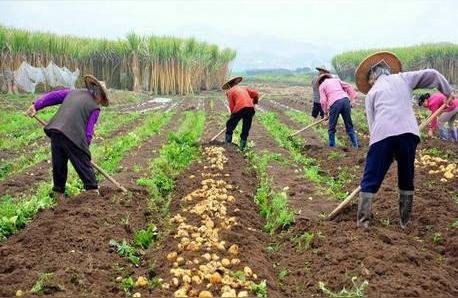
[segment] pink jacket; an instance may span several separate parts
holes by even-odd
[[[334,78],[329,78],[322,83],[319,88],[320,98],[320,102],[323,110],[326,114],[328,112],[330,107],[338,100],[346,97],[350,99],[352,104],[353,104],[357,96],[356,92],[351,85],[338,79]]]
[[[436,92],[430,96],[428,100],[428,104],[427,108],[433,113],[441,107],[447,98],[445,95],[440,92]],[[458,99],[456,98],[450,102],[450,107],[445,109],[444,112],[448,112],[452,111],[456,108],[458,107]],[[437,123],[437,117],[432,120],[432,121],[430,125],[431,129],[435,130]]]

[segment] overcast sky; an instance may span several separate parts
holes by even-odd
[[[196,1],[75,1],[0,1],[0,23],[8,26],[93,37],[122,38],[131,30],[141,34],[172,35],[182,37],[194,37],[228,47],[234,48],[239,52],[234,67],[238,69],[250,68],[283,67],[291,68],[328,62],[332,55],[350,49],[412,45],[419,43],[444,41],[458,43],[458,1],[450,0],[372,0],[270,1]]]

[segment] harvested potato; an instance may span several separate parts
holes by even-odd
[[[237,255],[239,250],[239,248],[237,244],[233,244],[233,246],[232,244],[228,250],[229,253],[233,255]]]
[[[210,293],[212,292],[206,291],[202,291],[199,293],[199,297],[202,298],[209,298],[214,296]]]
[[[210,277],[210,282],[213,284],[220,284],[222,279],[220,274],[217,272],[213,273]]]
[[[222,266],[228,268],[231,266],[231,263],[229,259],[225,258],[224,257],[221,261]]]
[[[136,287],[144,287],[148,286],[148,281],[145,277],[141,276],[139,276],[135,284]]]
[[[174,292],[174,296],[177,297],[187,297],[187,295],[188,289],[183,287],[184,288],[181,288]]]
[[[177,257],[177,252],[172,252],[167,255],[167,260],[171,262],[173,262]]]

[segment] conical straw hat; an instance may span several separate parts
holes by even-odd
[[[401,62],[397,56],[394,53],[386,51],[381,51],[373,54],[367,57],[362,61],[358,67],[355,72],[355,79],[358,90],[366,95],[368,93],[371,87],[368,76],[371,68],[380,63],[385,62],[390,68],[391,73],[394,74],[398,73],[402,71],[402,67]]]
[[[107,97],[108,92],[106,88],[105,83],[102,81],[97,80],[94,76],[90,75],[85,75],[84,78],[84,80],[86,88],[89,88],[90,85],[96,85],[101,91],[102,99],[102,103],[100,103],[104,106],[108,106],[109,102],[108,95]]]

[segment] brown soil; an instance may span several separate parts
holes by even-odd
[[[356,275],[362,280],[369,280],[369,286],[365,293],[370,296],[454,296],[458,294],[457,264],[458,232],[450,226],[455,221],[458,208],[452,199],[458,186],[457,179],[446,184],[440,182],[439,178],[428,175],[426,169],[417,169],[416,178],[416,193],[411,223],[405,232],[399,228],[398,202],[396,186],[397,177],[396,168],[393,164],[374,202],[374,222],[368,232],[355,228],[356,205],[351,206],[333,221],[312,221],[298,223],[290,230],[280,235],[276,241],[280,248],[275,255],[282,268],[288,268],[291,272],[280,284],[285,296],[322,295],[318,287],[319,280],[325,282],[328,288],[337,291],[344,287],[352,289],[351,277]],[[344,188],[350,190],[357,186],[363,170],[367,147],[363,147],[358,153],[345,148],[327,149],[324,143],[320,145],[308,145],[303,150],[304,154],[314,157],[322,166],[323,170],[329,175],[337,174],[339,169],[344,169],[357,176],[354,182]],[[322,234],[323,238],[316,237],[309,250],[300,251],[292,245],[291,238],[306,231]],[[457,156],[451,151],[456,151],[456,145],[449,143],[441,143],[436,140],[427,139],[421,143],[420,148],[438,147],[453,158]],[[279,109],[266,104],[267,108],[276,111],[282,122],[293,128],[298,128]],[[440,233],[444,239],[438,243],[433,243],[434,233]],[[290,99],[287,104],[296,107],[301,106]],[[338,158],[330,159],[331,151],[337,152]],[[304,134],[305,140],[310,140],[310,131]]]
[[[229,146],[224,153],[229,160],[224,167],[223,174],[230,174],[230,177],[222,177],[217,179],[222,179],[235,186],[235,190],[228,192],[237,199],[228,209],[228,216],[236,216],[238,224],[229,230],[221,233],[220,238],[229,243],[236,243],[239,247],[238,257],[241,261],[240,265],[232,268],[233,271],[243,271],[243,266],[249,266],[258,276],[258,282],[266,278],[268,287],[269,297],[280,297],[275,280],[275,274],[272,261],[266,253],[266,246],[269,242],[269,236],[261,231],[265,220],[260,217],[253,199],[256,190],[257,180],[255,174],[249,168],[236,146]],[[188,215],[183,209],[190,204],[180,201],[183,197],[200,187],[203,178],[199,173],[216,173],[221,171],[204,168],[208,164],[204,161],[195,163],[176,180],[176,188],[172,199],[171,210],[171,217],[179,213],[183,216]],[[156,260],[157,275],[169,281],[172,277],[169,271],[172,265],[167,259],[167,254],[177,250],[177,245],[179,241],[170,234],[164,238],[160,246],[147,252],[147,257]],[[158,289],[153,292],[153,296],[171,296],[176,289],[171,288],[170,290]],[[186,251],[183,255],[187,261],[199,257],[204,253]],[[213,250],[208,253],[221,253]],[[196,178],[190,178],[192,174]]]
[[[133,231],[144,226],[150,216],[147,207],[148,195],[143,192],[137,192],[129,197],[112,189],[102,188],[101,197],[84,193],[61,202],[55,207],[42,212],[22,231],[0,244],[0,255],[2,259],[0,266],[0,296],[14,296],[17,290],[27,291],[31,289],[42,273],[53,273],[54,277],[45,290],[46,294],[73,296],[85,295],[96,296],[113,296],[122,294],[112,279],[118,274],[114,265],[116,262],[121,266],[129,267],[126,261],[120,258],[109,246],[110,239],[130,239]],[[129,216],[129,226],[122,225],[122,220]]]
[[[113,177],[132,192],[128,194],[119,193],[106,181],[101,189],[101,197],[84,193],[65,200],[54,207],[39,213],[36,218],[21,231],[0,244],[0,254],[4,261],[0,265],[0,284],[5,285],[0,288],[0,297],[14,295],[18,289],[29,291],[42,273],[54,273],[53,279],[45,289],[45,293],[60,296],[125,296],[123,292],[114,280],[118,276],[131,274],[134,269],[125,259],[120,257],[109,245],[110,240],[132,239],[134,231],[152,222],[160,226],[157,214],[153,214],[148,207],[149,196],[145,190],[138,187],[133,177],[139,175],[131,168],[135,165],[141,166],[143,172],[148,161],[156,155],[161,143],[166,140],[167,130],[175,129],[178,124],[181,107],[178,107],[178,111],[172,120],[159,134],[155,135],[140,146],[132,150],[127,158],[122,161],[123,170]],[[128,217],[129,226],[122,224]]]

